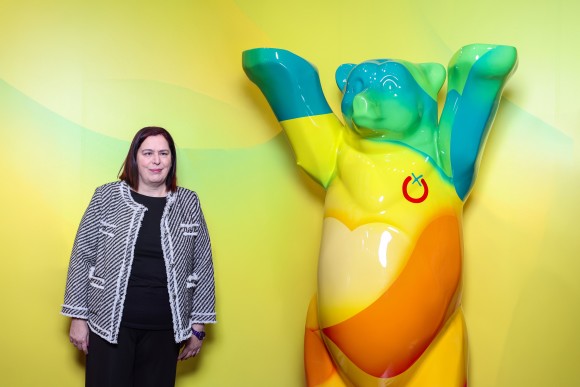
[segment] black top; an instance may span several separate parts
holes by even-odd
[[[161,219],[166,203],[166,197],[150,197],[131,191],[131,195],[136,202],[148,208],[144,215],[135,246],[134,255],[124,307],[121,325],[129,328],[159,330],[166,329],[173,329],[172,318],[168,294],[166,269],[161,244]]]

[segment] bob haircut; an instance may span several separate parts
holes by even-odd
[[[170,149],[172,160],[172,164],[165,181],[168,192],[175,192],[177,188],[177,179],[176,174],[177,158],[175,146],[174,142],[169,132],[161,127],[152,126],[142,128],[135,134],[126,157],[119,173],[119,179],[124,181],[134,190],[138,190],[139,184],[139,177],[137,161],[136,162],[137,153],[141,145],[147,137],[151,136],[162,135],[166,140]]]

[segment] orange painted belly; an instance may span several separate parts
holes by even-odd
[[[363,371],[375,377],[386,378],[399,375],[410,367],[428,347],[446,321],[459,304],[460,293],[462,245],[459,223],[455,216],[442,216],[429,223],[419,236],[406,265],[395,281],[371,304],[353,316],[337,324],[323,328],[322,332],[326,340],[331,340],[340,350],[346,356]]]

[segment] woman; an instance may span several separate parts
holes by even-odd
[[[74,242],[68,273],[62,314],[71,317],[70,341],[87,355],[86,370],[86,386],[110,387],[115,386],[174,386],[177,360],[183,360],[198,355],[205,335],[204,324],[215,323],[215,301],[212,256],[208,232],[196,193],[176,185],[176,152],[172,137],[165,129],[158,127],[146,127],[137,132],[132,142],[117,182],[109,183],[97,188],[82,219]]]

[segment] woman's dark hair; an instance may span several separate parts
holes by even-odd
[[[176,191],[177,187],[177,180],[176,173],[177,159],[175,145],[170,133],[165,129],[161,127],[150,126],[142,128],[135,134],[124,162],[119,173],[119,179],[124,181],[134,190],[138,190],[139,182],[139,175],[137,161],[136,159],[138,150],[146,138],[150,136],[162,135],[166,140],[170,148],[172,164],[165,181],[167,190],[170,192]]]

